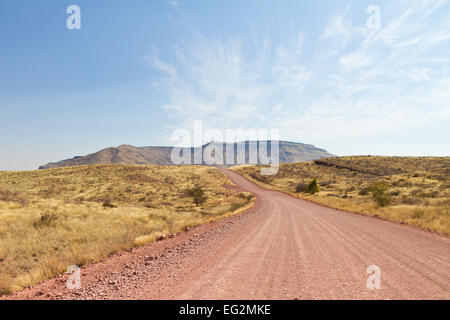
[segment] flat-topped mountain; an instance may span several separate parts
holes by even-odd
[[[76,166],[98,164],[144,164],[167,165],[173,165],[171,156],[173,147],[136,147],[129,145],[122,145],[115,148],[113,146],[85,156],[78,156],[71,159],[64,160],[47,164],[39,167],[39,169],[48,169],[58,167]],[[315,160],[330,157],[334,156],[323,149],[316,148],[315,146],[299,143],[279,141],[279,159],[280,163],[295,163]],[[247,162],[249,158],[249,153],[248,142],[240,142],[232,144],[226,143],[213,142],[202,146],[203,150],[212,144],[223,145],[224,155],[224,159],[226,159],[227,146],[235,149],[235,155],[238,149],[237,145],[245,144],[245,158]],[[191,153],[190,157],[193,159],[193,155],[199,148],[189,148]],[[260,141],[257,140],[257,147],[259,151]],[[270,148],[269,146],[269,154],[270,156]],[[270,141],[267,143],[270,146]]]

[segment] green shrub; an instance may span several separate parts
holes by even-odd
[[[391,200],[391,199],[387,193],[387,192],[389,188],[388,184],[384,181],[380,181],[375,183],[370,186],[369,190],[373,198],[379,207],[384,207],[390,204]]]
[[[318,182],[316,178],[315,178],[306,186],[305,191],[306,192],[311,194],[315,194],[319,192],[320,192],[320,187]]]

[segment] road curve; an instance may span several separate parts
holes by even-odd
[[[51,299],[450,299],[450,239],[410,227],[323,207],[279,192],[266,190],[257,186],[234,172],[223,170],[240,189],[254,193],[257,197],[256,207],[248,213],[196,228],[186,233],[152,245],[112,257],[102,262],[83,268],[83,289],[74,292],[64,289],[66,277],[62,276],[18,293],[10,298]],[[380,289],[367,289],[367,268],[374,265],[380,268]]]

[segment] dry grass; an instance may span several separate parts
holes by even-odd
[[[287,192],[293,195],[335,208],[352,212],[356,212],[404,223],[450,235],[450,157],[370,157],[358,156],[349,157],[332,158],[296,164],[281,164],[279,173],[274,176],[261,176],[259,167],[249,166],[237,167],[233,169],[259,184],[266,187]],[[386,182],[389,188],[386,195],[391,202],[385,207],[378,207],[371,195],[370,186],[381,181]],[[298,185],[307,185],[314,177],[319,181],[321,192],[315,195],[311,195],[296,191]]]
[[[253,201],[248,195],[223,188],[223,184],[230,184],[229,180],[216,169],[204,167],[173,167],[118,165],[97,165],[91,166],[62,168],[40,171],[0,173],[0,293],[8,293],[25,287],[65,271],[69,265],[83,265],[101,259],[117,252],[154,241],[162,234],[168,235],[177,233],[191,227],[237,213],[236,209],[251,206]],[[187,197],[185,190],[197,186],[203,187],[208,198],[202,206],[195,206],[191,198]]]

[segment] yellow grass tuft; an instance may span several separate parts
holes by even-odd
[[[148,235],[144,235],[136,238],[134,241],[135,246],[137,246],[137,247],[145,245],[149,243],[155,242],[159,237],[163,235],[161,232],[152,232],[152,233]]]

